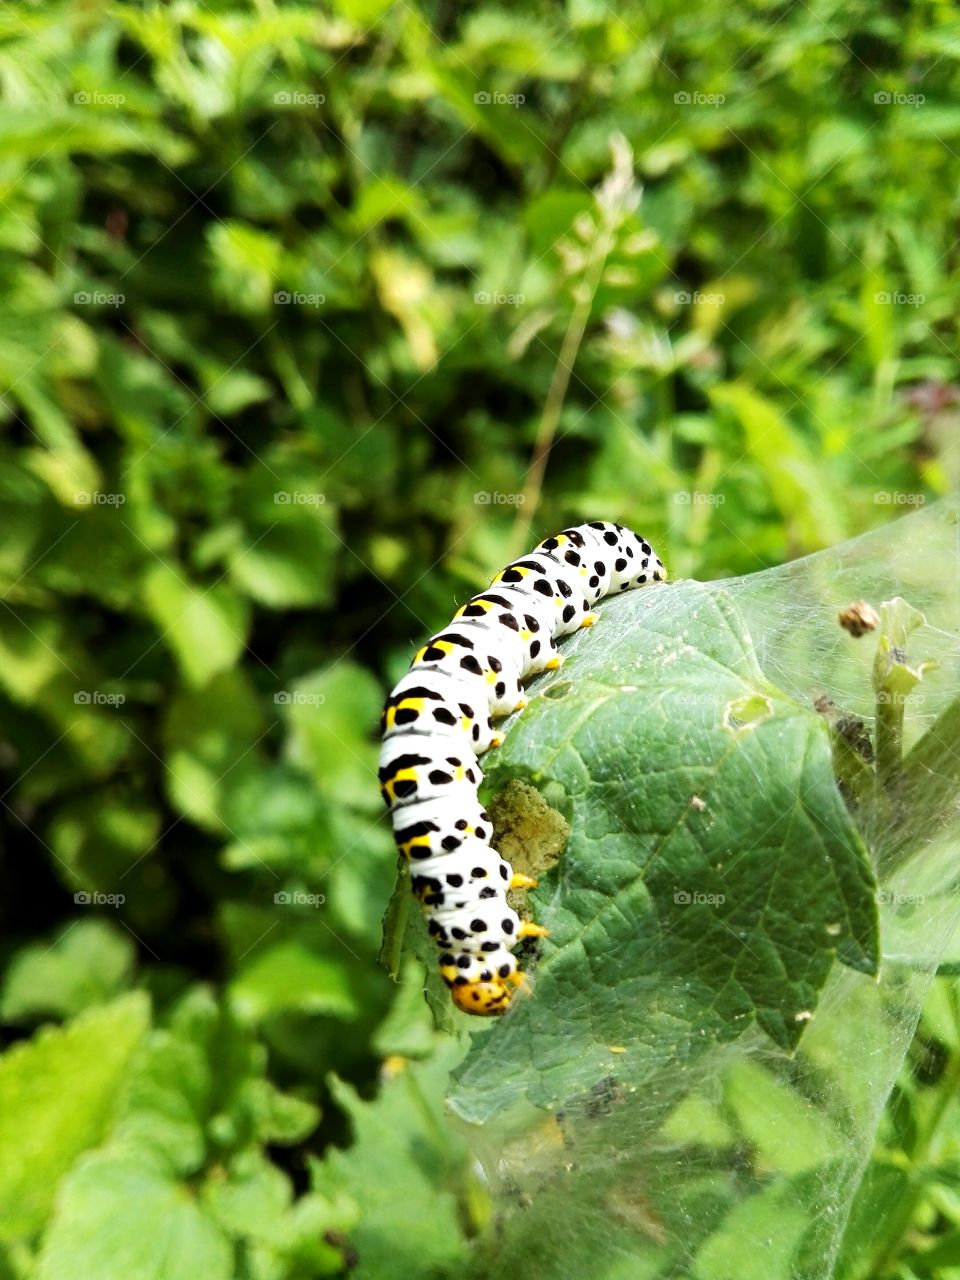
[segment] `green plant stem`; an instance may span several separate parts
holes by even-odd
[[[888,690],[880,689],[876,703],[876,772],[878,785],[887,792],[894,785],[901,769],[902,760],[904,699]]]
[[[404,862],[400,866],[395,887],[383,919],[383,940],[378,960],[394,981],[398,980],[402,962],[404,938],[408,919],[411,899],[408,865]]]
[[[588,271],[578,287],[579,295],[572,311],[553,373],[535,439],[530,466],[527,471],[512,538],[512,553],[520,554],[527,543],[540,498],[547,462],[552,448],[574,366],[582,341],[605,264],[613,243],[614,229],[607,225],[596,241],[596,246]]]
[[[922,804],[911,805],[909,812],[900,816],[887,851],[887,856],[895,866],[911,855],[917,846],[927,841],[955,808],[960,792],[960,698],[956,698],[939,716],[909,752],[899,767],[899,789],[901,794],[923,797]],[[879,756],[880,736],[878,719],[877,747]]]

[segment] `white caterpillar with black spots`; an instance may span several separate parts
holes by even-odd
[[[526,706],[522,680],[563,663],[555,640],[597,620],[592,607],[605,597],[666,578],[664,567],[646,539],[616,523],[593,520],[544,540],[528,555],[509,564],[488,587],[458,610],[448,629],[430,638],[414,657],[411,668],[391,692],[383,712],[379,778],[399,851],[410,863],[412,886],[440,952],[440,970],[457,1006],[469,1014],[502,1015],[522,981],[513,952],[521,938],[546,935],[542,926],[522,922],[506,900],[507,890],[533,888],[536,882],[519,874],[492,846],[492,825],[477,796],[482,776],[477,757],[503,741],[492,722]]]

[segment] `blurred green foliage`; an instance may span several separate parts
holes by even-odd
[[[378,702],[418,639],[534,531],[586,514],[620,518],[652,536],[674,575],[717,576],[759,568],[828,544],[957,483],[955,177],[960,23],[946,3],[716,4],[421,5],[417,0],[153,4],[16,0],[0,9],[0,414],[0,488],[0,730],[5,876],[0,1013],[8,1054],[0,1061],[1,1163],[26,1146],[30,1158],[0,1180],[0,1276],[140,1278],[166,1249],[170,1276],[310,1277],[358,1264],[365,1276],[440,1274],[461,1261],[487,1213],[459,1146],[403,1092],[422,1087],[381,1064],[418,1056],[435,1090],[445,1067],[417,988],[394,988],[374,963],[395,860],[372,781]],[[418,1228],[398,1253],[391,1249],[390,1192],[408,1194]],[[83,1117],[63,1113],[65,1091],[81,1088]]]

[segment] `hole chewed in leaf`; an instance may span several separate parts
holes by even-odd
[[[770,699],[760,694],[753,694],[727,703],[724,714],[724,726],[734,732],[753,729],[773,713],[773,708]]]

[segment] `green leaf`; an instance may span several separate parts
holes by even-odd
[[[375,772],[376,749],[374,742],[383,695],[381,687],[370,673],[352,661],[340,661],[333,666],[310,673],[295,681],[292,689],[281,691],[282,711],[290,726],[290,755],[294,761],[312,774],[323,793],[339,803],[354,803],[361,808],[374,808],[369,785],[370,775]]]
[[[459,1057],[460,1049],[453,1043],[428,1065],[408,1067],[384,1083],[373,1102],[363,1102],[351,1086],[335,1078],[329,1083],[335,1100],[350,1118],[354,1139],[347,1151],[331,1151],[322,1162],[312,1163],[313,1188],[328,1196],[350,1194],[363,1208],[362,1217],[350,1239],[358,1255],[357,1280],[403,1280],[412,1275],[425,1276],[457,1267],[465,1257],[466,1243],[461,1232],[458,1194],[466,1195],[468,1153],[445,1118],[439,1096],[452,1061]]]
[[[29,1235],[42,1226],[57,1193],[57,1183],[79,1154],[102,1141],[117,1107],[118,1090],[149,1023],[148,1001],[141,993],[135,993],[79,1016],[63,1028],[47,1028],[0,1056],[0,1234],[4,1240]]]
[[[167,751],[167,782],[172,802],[181,813],[203,828],[222,832],[227,825],[224,815],[228,795],[238,791],[258,761],[255,746],[264,729],[260,704],[244,675],[239,672],[229,672],[213,678],[203,690],[178,694],[170,702],[164,729]]]
[[[233,1251],[225,1235],[197,1204],[188,1189],[136,1156],[106,1150],[87,1156],[65,1180],[58,1198],[57,1210],[41,1251],[36,1280],[159,1280],[234,1280]]]
[[[736,1118],[741,1132],[756,1148],[755,1163],[758,1171],[767,1174],[777,1170],[791,1175],[815,1168],[835,1154],[836,1138],[827,1119],[820,1110],[756,1063],[744,1062],[734,1066],[724,1081],[725,1100]]]
[[[603,606],[603,644],[588,635],[572,642],[566,667],[540,685],[499,755],[493,781],[524,773],[572,820],[571,838],[557,870],[541,881],[535,918],[552,930],[533,972],[534,990],[490,1036],[478,1041],[462,1070],[454,1104],[468,1118],[486,1117],[521,1093],[538,1102],[556,1101],[608,1070],[610,1045],[621,1046],[624,1077],[637,1084],[660,1065],[693,1059],[712,1042],[734,1039],[756,1024],[782,1048],[794,1047],[815,1009],[835,956],[866,973],[876,970],[879,924],[872,866],[833,781],[827,728],[820,717],[773,688],[758,667],[752,644],[723,587],[681,582],[634,593]]]
[[[172,651],[187,681],[193,686],[202,686],[215,675],[233,666],[244,649],[248,618],[243,600],[226,584],[221,583],[202,589],[189,582],[179,570],[169,563],[157,563],[147,574],[143,585],[144,599],[147,609],[161,630],[164,642]]]
[[[128,984],[133,970],[134,948],[131,936],[100,919],[76,920],[62,929],[51,942],[44,941],[24,948],[15,955],[5,972],[0,997],[0,1019],[9,1022],[33,1020],[45,1015],[62,1018],[70,1017],[95,1004],[106,1002]]]
[[[277,1013],[290,1010],[346,1018],[357,1016],[358,1008],[349,986],[343,965],[313,952],[298,942],[290,941],[262,949],[241,969],[230,988],[238,1014],[247,1019],[257,1021]]]

